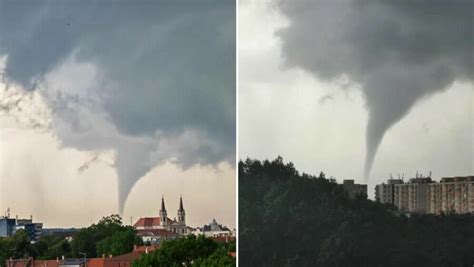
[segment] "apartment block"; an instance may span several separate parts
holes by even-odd
[[[440,182],[432,181],[430,177],[417,177],[410,179],[406,183],[397,179],[389,179],[387,184],[383,183],[375,186],[375,197],[377,201],[384,203],[392,203],[401,211],[409,213],[429,213],[436,214],[451,212],[459,214],[466,213],[474,213],[474,176],[454,177],[443,177]]]
[[[429,212],[431,213],[438,214],[442,212],[452,212],[460,214],[465,213],[474,212],[474,176],[467,176],[465,177],[446,177],[441,179],[440,183],[431,184],[429,188]]]
[[[426,213],[428,210],[428,186],[432,181],[430,177],[418,177],[416,178],[411,178],[407,183],[397,184],[394,186],[395,190],[394,197],[394,203],[396,207],[400,210],[404,212],[413,213]]]
[[[386,203],[394,205],[395,201],[396,190],[395,185],[398,184],[403,184],[403,180],[401,179],[387,179],[387,184],[383,183],[375,186],[375,197],[376,201],[378,201],[382,203]]]

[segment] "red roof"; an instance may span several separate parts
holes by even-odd
[[[17,267],[24,267],[28,266],[35,267],[40,267],[47,266],[54,267],[59,265],[59,260],[34,260],[31,258],[27,259],[17,259],[7,260],[6,262],[6,266]]]
[[[140,218],[134,225],[135,228],[140,227],[145,227],[160,226],[160,217],[146,217],[144,218]]]
[[[131,262],[135,260],[140,258],[142,256],[143,252],[140,252],[134,251],[126,254],[124,254],[110,258],[107,258],[104,260],[109,261],[127,261]]]
[[[6,262],[6,266],[17,267],[24,267],[30,265],[32,265],[31,264],[33,260],[31,258],[29,259],[19,259],[7,260]],[[2,264],[3,266],[3,263]]]
[[[124,254],[113,257],[91,258],[87,258],[87,267],[102,267],[107,266],[111,267],[116,266],[131,266],[132,262],[138,259],[147,252],[151,252],[159,248],[159,246],[156,245],[152,246],[138,246],[134,248],[134,251]],[[61,264],[62,260],[34,260],[31,258],[27,259],[7,260],[6,262],[7,266],[18,267],[42,267],[46,266],[51,267],[57,267]]]
[[[148,227],[159,226],[161,225],[160,218],[161,217],[143,217],[145,218],[140,218],[134,225],[135,228],[142,227]],[[167,220],[171,223],[175,222],[175,221],[169,218]]]
[[[149,246],[139,246],[135,247],[133,251],[135,252],[139,252],[143,253],[147,251],[150,252],[155,250],[159,248],[159,245],[153,245]]]

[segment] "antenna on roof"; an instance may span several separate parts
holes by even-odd
[[[392,174],[391,172],[390,175],[390,179],[393,179]]]
[[[416,172],[416,178],[418,178],[419,172],[418,174],[418,169]]]
[[[429,176],[431,179],[432,175],[432,171],[429,172]]]

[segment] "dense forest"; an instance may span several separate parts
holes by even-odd
[[[474,266],[474,215],[470,214],[463,215],[447,214],[437,216],[433,215],[407,215],[397,212],[393,206],[380,204],[362,197],[350,199],[339,184],[328,178],[322,173],[318,176],[300,174],[291,163],[284,164],[283,158],[279,157],[273,161],[248,160],[239,162],[239,266],[451,266]]]

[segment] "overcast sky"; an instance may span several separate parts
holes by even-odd
[[[80,226],[95,222],[103,216],[121,212],[126,223],[141,216],[157,216],[163,194],[171,217],[176,216],[179,198],[182,193],[189,224],[196,226],[209,222],[214,218],[232,228],[235,224],[235,2],[211,0],[193,4],[188,1],[84,1],[7,1],[0,1],[0,50],[2,78],[0,85],[0,208],[2,212],[10,207],[13,215],[26,216],[32,215],[47,226]]]
[[[339,180],[352,179],[365,184],[364,169],[370,171],[369,197],[374,198],[374,184],[387,180],[391,172],[394,177],[404,174],[406,178],[415,176],[417,170],[426,175],[431,171],[436,180],[444,176],[474,175],[474,117],[472,49],[473,45],[472,4],[467,1],[452,1],[454,5],[444,5],[442,1],[437,1],[430,7],[423,0],[415,4],[384,4],[371,1],[262,1],[242,0],[239,9],[239,158],[273,159],[279,154],[287,161],[294,162],[298,170],[315,174],[321,171]],[[373,150],[375,158],[371,169],[371,163],[369,150]]]

